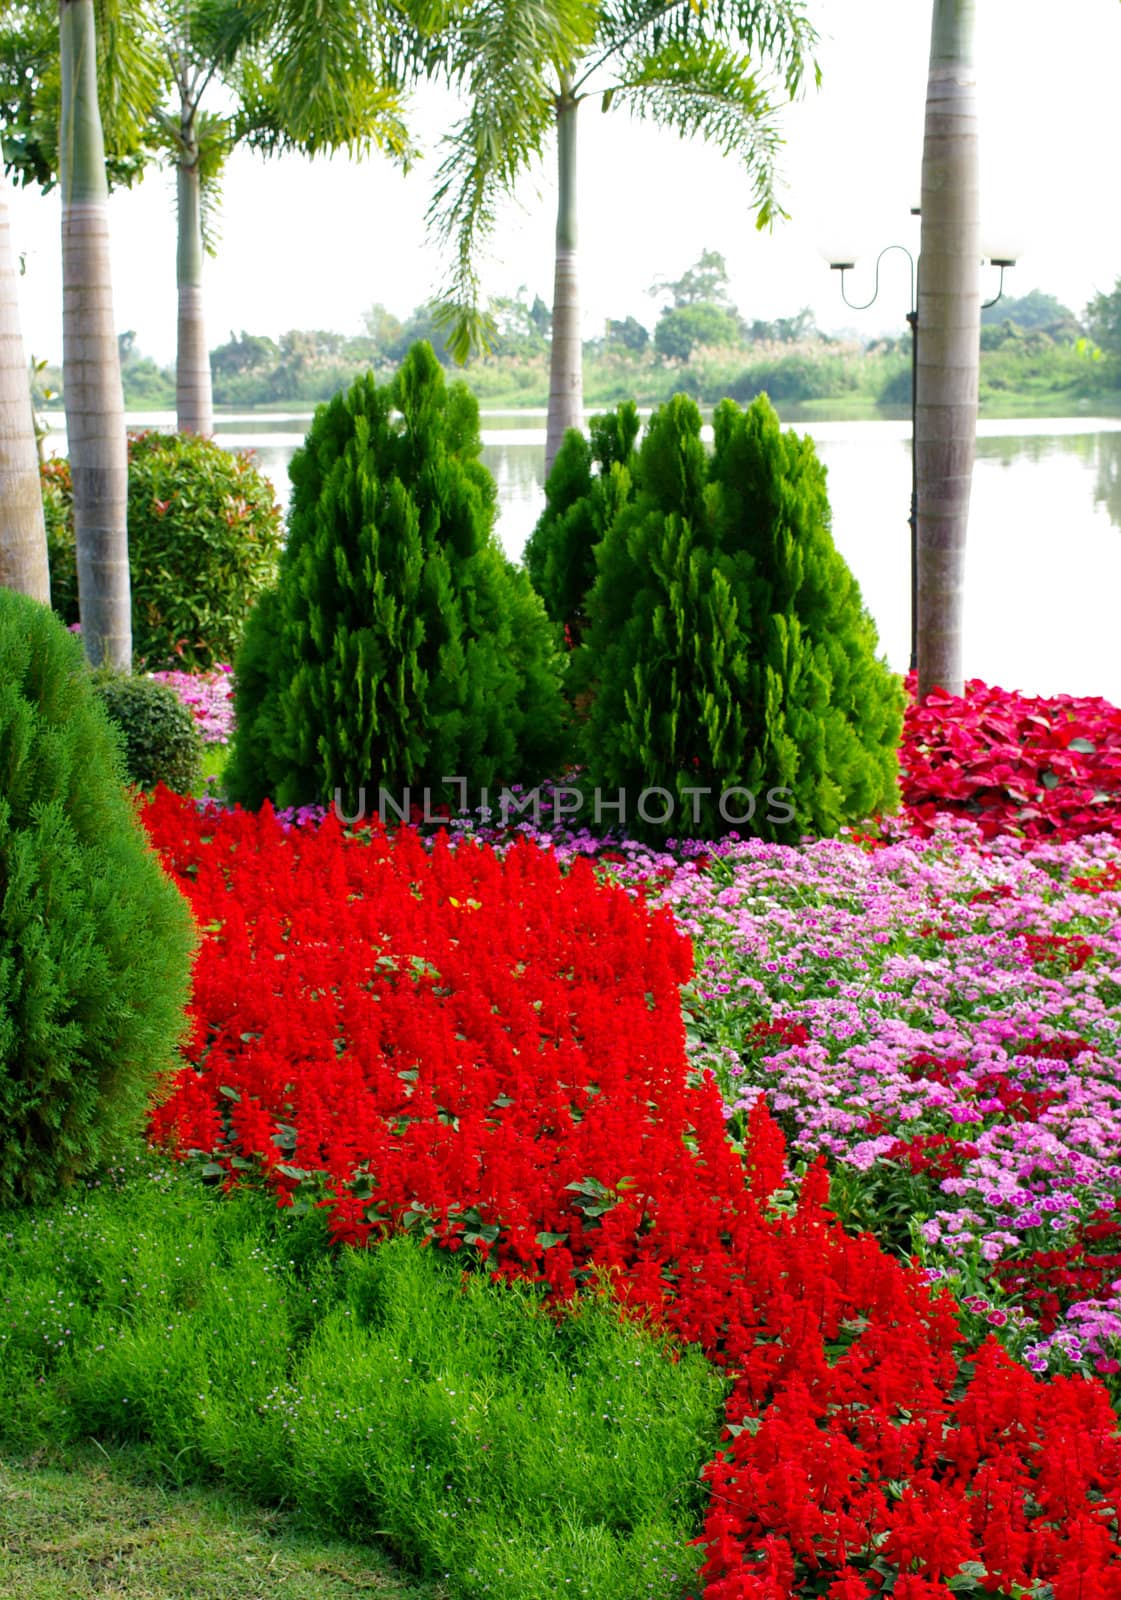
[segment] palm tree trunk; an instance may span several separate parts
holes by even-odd
[[[62,87],[60,134],[60,178],[62,221],[64,394],[72,481],[80,614],[84,645],[90,661],[128,672],[131,667],[131,621],[127,531],[127,449],[118,345],[112,301],[104,148],[97,94],[93,0],[60,0],[60,44]]]
[[[40,478],[27,364],[19,325],[17,282],[7,209],[7,185],[2,172],[3,156],[0,150],[0,585],[50,604],[49,571]]]
[[[211,375],[202,300],[203,249],[198,145],[185,107],[181,127],[181,147],[177,167],[177,215],[178,237],[177,264],[178,308],[176,398],[178,431],[209,436],[214,432]]]
[[[578,100],[572,97],[564,81],[556,103],[559,193],[556,230],[555,269],[550,358],[550,388],[547,425],[545,470],[548,475],[567,429],[583,427],[582,351],[577,270],[577,210],[576,205]]]
[[[977,104],[973,51],[975,0],[934,0],[922,170],[915,441],[917,484],[918,566],[918,691],[921,697],[937,686],[957,695],[963,691],[962,635],[965,549],[975,444],[979,376],[980,264]]]

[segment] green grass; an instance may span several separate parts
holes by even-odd
[[[191,792],[197,796],[209,795],[219,797],[224,794],[223,776],[229,757],[230,745],[217,743],[204,743],[202,769],[202,780]]]
[[[359,1595],[382,1600],[444,1600],[444,1587],[407,1580],[382,1554],[368,1546],[308,1533],[290,1511],[257,1507],[216,1488],[169,1489],[151,1479],[130,1451],[89,1446],[72,1451],[65,1460],[0,1460],[0,1598],[15,1600],[87,1600],[108,1595],[127,1595],[133,1600],[354,1600]]]
[[[321,1213],[294,1219],[257,1193],[220,1194],[182,1170],[141,1165],[135,1175],[39,1212],[0,1215],[0,1449],[11,1463],[43,1450],[123,1452],[169,1491],[213,1487],[300,1513],[308,1529],[358,1537],[428,1583],[444,1583],[450,1600],[551,1600],[558,1593],[594,1600],[678,1600],[692,1579],[702,1507],[699,1471],[717,1446],[724,1390],[722,1377],[694,1350],[675,1352],[599,1298],[584,1298],[570,1315],[551,1315],[531,1285],[498,1285],[457,1258],[398,1237],[371,1251],[327,1251]]]

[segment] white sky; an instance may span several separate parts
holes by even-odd
[[[731,272],[733,298],[748,318],[790,315],[809,304],[823,328],[903,331],[908,292],[906,263],[899,254],[888,257],[878,305],[861,315],[846,311],[820,251],[853,250],[867,259],[849,284],[851,298],[868,298],[874,252],[887,243],[917,244],[917,206],[930,16],[930,0],[815,0],[824,85],[785,114],[784,203],[793,220],[759,235],[748,211],[748,185],[736,167],[699,143],[691,145],[591,103],[583,107],[581,135],[581,256],[585,337],[600,332],[605,318],[632,315],[652,327],[658,307],[645,291],[656,277],[677,276],[706,248],[722,251]],[[1014,295],[1039,286],[1078,310],[1121,277],[1121,214],[1114,187],[1121,148],[1121,4],[1114,0],[976,0],[984,228],[993,253],[1014,247],[1022,261],[1005,286]],[[423,223],[448,101],[431,91],[416,100],[412,127],[429,156],[405,179],[384,160],[264,161],[237,153],[227,169],[219,255],[207,263],[206,302],[211,346],[240,329],[274,336],[286,329],[319,327],[357,334],[363,310],[378,300],[402,317],[440,287],[445,267]],[[135,329],[141,350],[163,362],[173,360],[176,316],[173,187],[167,175],[154,171],[140,186],[110,199],[117,327]],[[28,259],[20,290],[24,344],[36,357],[61,358],[58,196],[10,192],[14,244]],[[514,293],[523,285],[550,301],[555,190],[550,167],[529,180],[504,215],[483,279],[491,293]]]

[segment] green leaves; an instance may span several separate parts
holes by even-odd
[[[5,7],[0,21],[0,122],[4,127],[5,162],[17,181],[50,190],[58,179],[61,102],[59,11],[57,0],[27,0]],[[119,0],[97,0],[94,9],[98,44],[97,85],[106,156],[106,172],[110,187],[129,186],[139,177],[154,151],[152,116],[171,78],[149,2],[125,5]]]
[[[785,214],[775,196],[776,106],[797,93],[808,70],[816,34],[807,18],[804,0],[757,0],[736,4],[713,0],[504,0],[474,5],[451,30],[445,58],[448,77],[470,100],[470,111],[446,139],[429,216],[441,238],[454,246],[455,260],[445,297],[454,331],[451,347],[458,360],[487,344],[488,328],[479,307],[479,256],[495,227],[498,205],[544,155],[561,108],[571,113],[587,94],[602,93],[602,110],[624,103],[633,114],[692,137],[702,137],[743,161],[751,176],[760,227]]]
[[[344,148],[353,154],[379,148],[406,162],[413,152],[400,112],[408,52],[399,60],[398,13],[360,0],[333,0],[330,5],[310,6],[295,0],[256,0],[253,31],[226,76],[239,89],[240,109],[235,120],[237,135],[252,147],[270,153],[296,148],[309,154]]]
[[[498,202],[542,156],[555,123],[558,86],[593,35],[595,8],[588,0],[503,0],[475,6],[456,26],[448,52],[445,72],[455,87],[470,99],[470,111],[443,141],[444,153],[428,215],[440,238],[454,243],[455,259],[446,298],[453,330],[449,343],[457,360],[486,345],[490,330],[479,308],[478,254],[494,229]]]
[[[775,161],[780,142],[774,97],[760,82],[748,62],[734,45],[702,37],[691,40],[669,40],[657,50],[632,63],[630,71],[617,88],[618,99],[635,115],[677,132],[683,138],[702,138],[725,154],[741,160],[752,179],[758,226],[769,226],[777,216],[787,215],[778,204],[775,189]]]

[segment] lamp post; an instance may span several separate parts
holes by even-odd
[[[915,448],[918,338],[918,309],[917,290],[918,264],[910,249],[900,244],[889,244],[880,251],[875,260],[872,297],[861,304],[850,300],[845,290],[845,273],[855,268],[855,259],[829,259],[830,269],[840,273],[841,294],[845,304],[857,312],[869,309],[877,301],[880,285],[880,266],[885,256],[894,251],[902,253],[907,259],[909,270],[909,308],[905,316],[911,335],[911,486],[909,522],[910,538],[910,671],[917,670],[918,563],[917,558],[917,527],[918,507]],[[990,308],[1003,297],[1004,271],[1017,263],[1012,255],[993,255],[987,258],[991,265],[1000,268],[1000,279],[996,297],[982,303],[982,310]],[[912,208],[911,215],[919,216],[918,208]]]

